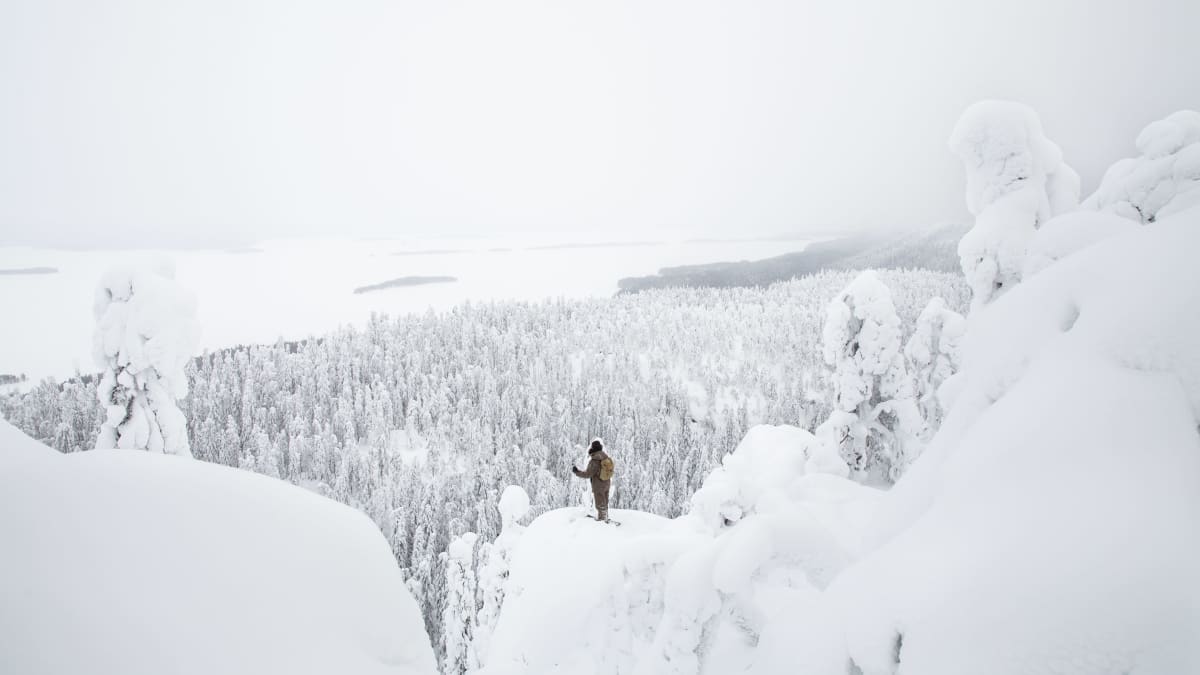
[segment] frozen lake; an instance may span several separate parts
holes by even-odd
[[[24,373],[35,379],[96,370],[91,358],[93,292],[101,273],[113,263],[164,255],[175,264],[177,280],[196,294],[204,349],[299,338],[325,333],[343,324],[363,325],[372,311],[394,315],[444,309],[469,300],[531,300],[613,295],[621,277],[651,274],[666,266],[764,258],[804,248],[806,239],[640,243],[589,241],[565,242],[546,238],[521,240],[475,239],[431,240],[284,240],[261,243],[250,249],[163,251],[82,251],[0,246],[0,269],[54,268],[57,273],[0,275],[0,373]],[[354,289],[404,277],[454,276],[455,282],[404,286],[355,295]]]

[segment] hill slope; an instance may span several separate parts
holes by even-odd
[[[725,262],[663,268],[657,275],[625,278],[618,282],[621,293],[632,293],[654,288],[766,286],[772,283],[809,275],[825,270],[853,270],[887,268],[909,268],[958,273],[959,265],[956,247],[967,227],[960,225],[946,225],[899,233],[866,233],[814,243],[801,251],[756,261]]]

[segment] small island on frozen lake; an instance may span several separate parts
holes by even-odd
[[[450,283],[459,281],[456,277],[450,276],[405,276],[374,284],[358,287],[353,290],[353,294],[359,294],[383,290],[390,288],[404,287],[440,283]]]
[[[26,268],[0,268],[0,276],[13,275],[39,275],[54,274],[58,273],[58,269],[53,267],[28,267]]]

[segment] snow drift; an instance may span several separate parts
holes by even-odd
[[[433,655],[418,611],[382,535],[365,515],[277,480],[190,459],[142,452],[108,450],[62,455],[27,438],[5,422],[0,422],[0,538],[6,550],[0,565],[0,672],[27,675],[74,673],[137,674],[387,673],[393,675],[427,675],[435,672]]]

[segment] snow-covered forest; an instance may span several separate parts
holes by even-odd
[[[171,3],[13,0],[0,14],[0,178],[0,675],[1200,675],[1200,87],[1198,0],[968,3],[592,2],[584,0]]]
[[[614,488],[613,507],[676,517],[706,476],[755,424],[791,424],[813,429],[830,414],[831,372],[822,359],[822,345],[827,305],[858,273],[827,272],[763,289],[687,289],[653,291],[607,299],[464,305],[449,312],[394,318],[376,316],[363,331],[347,329],[302,342],[240,348],[202,356],[186,367],[188,396],[179,405],[187,419],[191,452],[196,458],[283,478],[366,512],[384,532],[421,605],[431,638],[438,642],[446,597],[444,555],[452,539],[470,530],[489,542],[500,532],[499,495],[511,483],[527,488],[537,513],[590,500],[572,480],[568,467],[585,453],[577,447],[596,435],[605,438],[621,463],[621,478]],[[93,448],[103,419],[92,377],[58,383],[47,380],[26,393],[0,397],[2,415],[32,437],[67,453]],[[968,292],[960,277],[937,271],[881,271],[899,317],[897,345],[917,329],[929,332],[926,304],[940,296],[949,309],[965,310]]]

